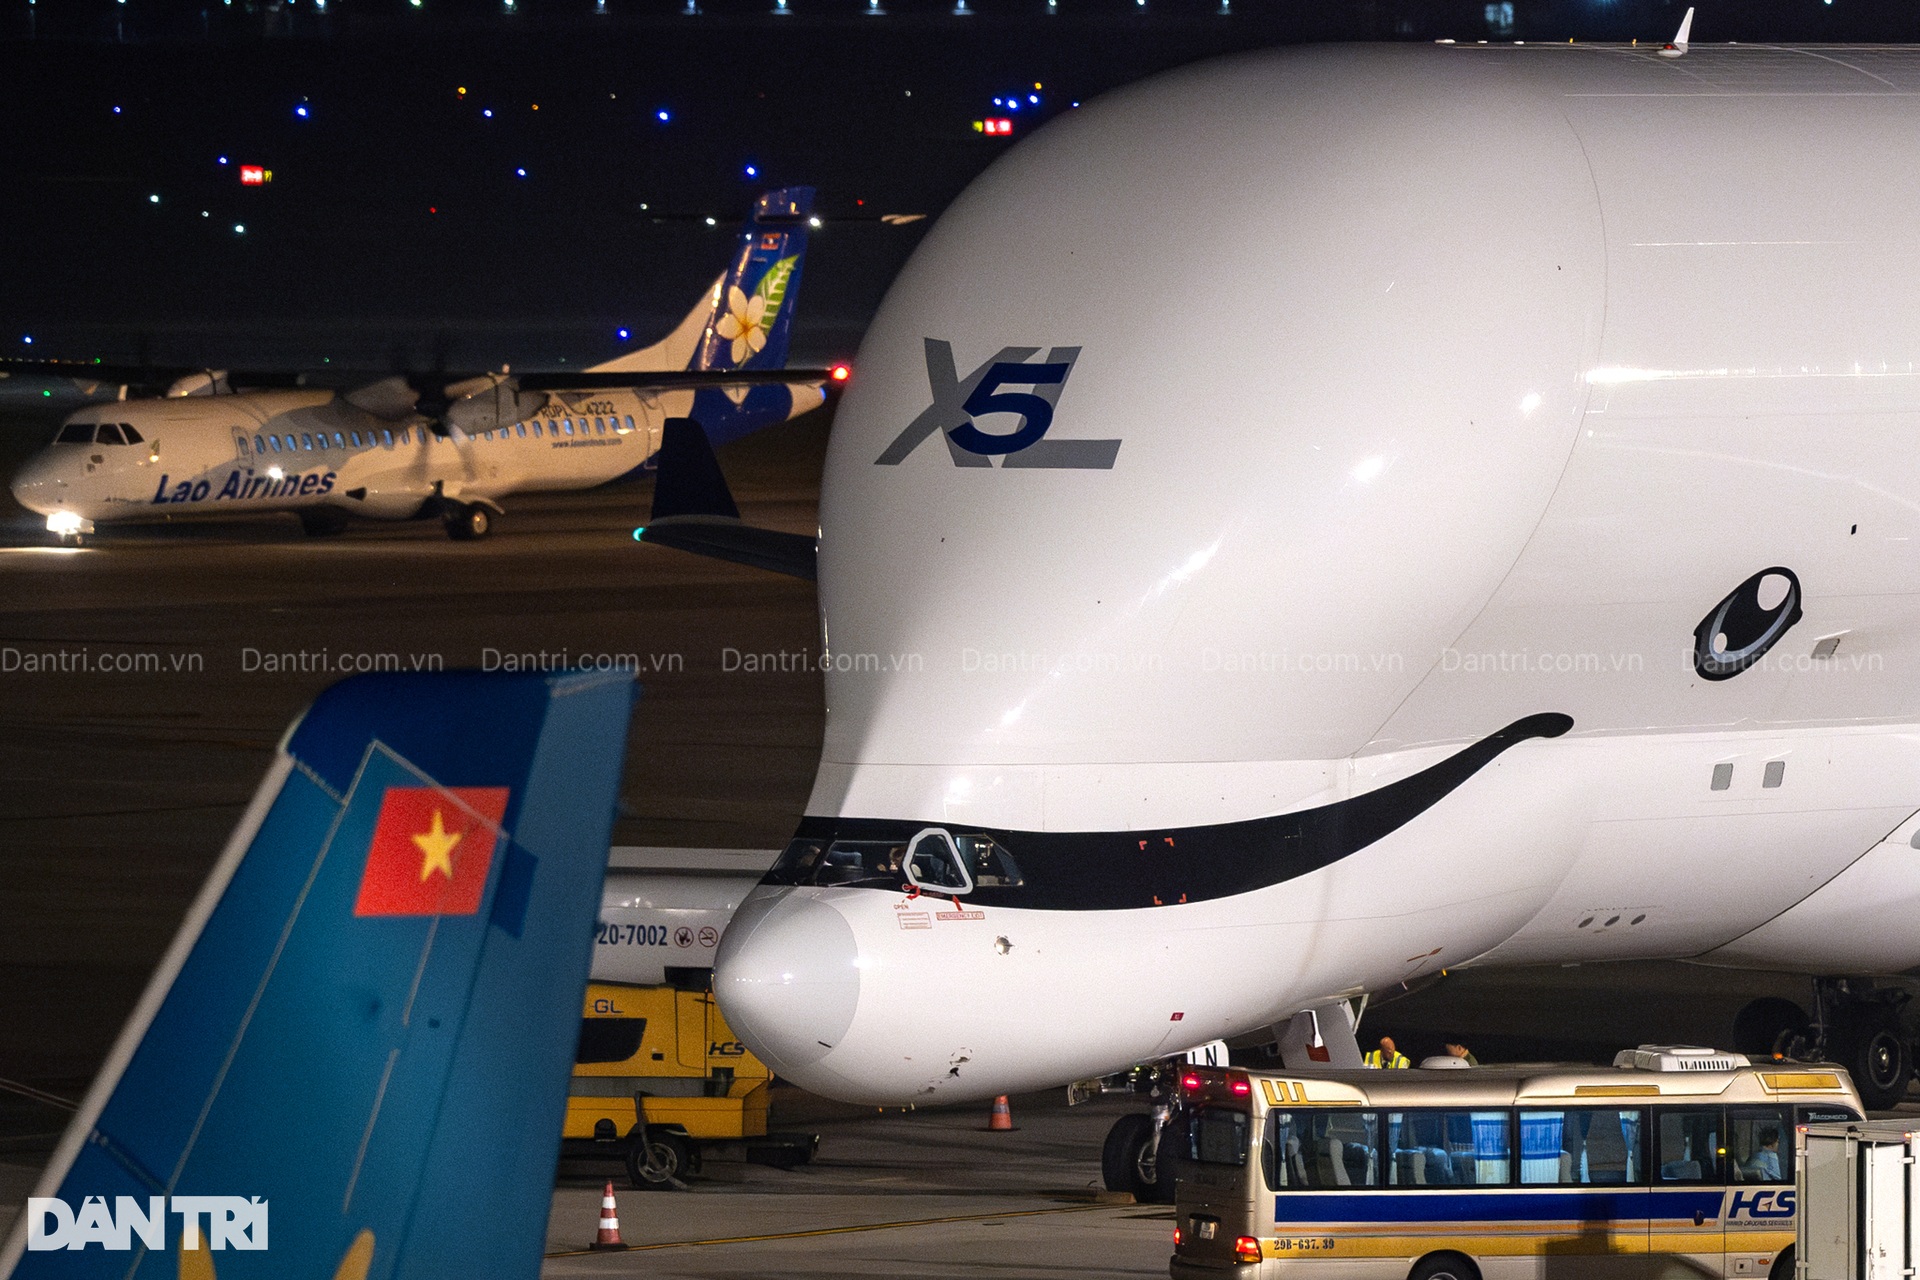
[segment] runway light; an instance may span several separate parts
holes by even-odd
[[[491,108],[487,108],[482,111],[483,118],[490,119],[492,118],[494,113]]]
[[[817,229],[823,226],[822,220],[817,216],[812,216],[808,218],[808,223],[811,228]]]
[[[843,384],[849,380],[851,373],[850,366],[843,362],[839,362],[830,366],[829,375],[832,381]]]
[[[122,108],[118,105],[112,106],[112,113],[117,115],[122,114]]]
[[[222,155],[217,158],[217,164],[221,166],[225,166],[229,164],[229,157]]]
[[[622,341],[627,341],[630,337],[630,332],[628,328],[623,327],[616,330],[617,338]]]
[[[669,123],[671,120],[671,114],[668,110],[663,108],[656,111],[656,119],[662,123]]]
[[[717,220],[711,216],[705,217],[705,225],[712,227],[717,225]]]
[[[236,223],[233,227],[235,234],[245,234],[246,230],[245,224],[241,223]]]
[[[745,176],[749,178],[754,178],[758,176],[758,170],[756,165],[749,164],[744,167]]]
[[[294,113],[298,118],[305,119],[309,118],[310,114],[310,110],[307,104],[303,102],[294,108]]]
[[[467,95],[467,89],[463,86],[457,87],[456,92],[458,96],[463,97]]]
[[[527,177],[527,170],[522,167],[515,170],[516,176],[523,179]]]
[[[30,335],[22,335],[22,341],[24,345],[33,345],[35,339]]]
[[[150,204],[159,205],[161,197],[157,194],[150,194],[148,198]]]
[[[1037,94],[1029,94],[1028,99],[1030,103],[1036,105],[1041,101]]]

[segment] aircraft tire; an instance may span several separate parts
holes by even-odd
[[[1146,1159],[1146,1148],[1153,1135],[1153,1121],[1150,1115],[1133,1113],[1119,1117],[1111,1128],[1103,1146],[1102,1159],[1103,1183],[1109,1191],[1132,1193],[1138,1203],[1162,1203],[1162,1187],[1170,1194],[1173,1179],[1160,1177],[1159,1161]]]
[[[460,504],[453,508],[446,517],[445,522],[449,537],[460,542],[482,539],[491,532],[493,513],[483,504]]]
[[[637,1137],[629,1142],[626,1159],[631,1185],[640,1190],[670,1190],[684,1186],[685,1176],[692,1171],[693,1159],[689,1142],[678,1134],[660,1131],[650,1131],[644,1144]]]
[[[1836,1016],[1828,1056],[1848,1069],[1864,1106],[1870,1111],[1890,1110],[1904,1099],[1913,1071],[1912,1053],[1901,1027],[1897,1010],[1884,1004],[1859,1003],[1844,1006]]]
[[[1779,997],[1763,997],[1752,1001],[1740,1010],[1733,1021],[1733,1049],[1757,1060],[1769,1060],[1787,1038],[1805,1035],[1810,1021],[1806,1011],[1793,1001]]]

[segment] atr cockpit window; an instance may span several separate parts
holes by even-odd
[[[96,443],[115,445],[123,445],[125,441],[117,424],[105,423],[99,426],[96,438]]]
[[[143,438],[135,428],[128,424],[120,424],[127,443],[132,444],[144,443]]]
[[[906,865],[910,882],[922,888],[938,892],[964,894],[973,888],[971,877],[962,860],[951,835],[943,829],[931,828],[916,834],[911,845]]]
[[[70,423],[63,427],[56,437],[56,443],[68,443],[85,444],[93,442],[94,424],[88,423]]]
[[[1024,881],[1016,861],[1008,850],[990,837],[982,835],[956,835],[954,839],[961,855],[972,876],[973,884],[979,887],[1019,887]]]

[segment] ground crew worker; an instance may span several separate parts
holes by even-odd
[[[1453,1057],[1463,1059],[1470,1067],[1479,1065],[1476,1057],[1458,1038],[1444,1042],[1445,1053]]]
[[[1365,1065],[1370,1068],[1385,1069],[1401,1069],[1410,1068],[1411,1064],[1409,1059],[1398,1051],[1394,1041],[1391,1037],[1383,1036],[1379,1042],[1379,1047],[1367,1053],[1364,1057]]]

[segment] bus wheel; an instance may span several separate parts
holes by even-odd
[[[644,1190],[668,1190],[684,1185],[684,1176],[691,1171],[691,1149],[686,1139],[669,1132],[649,1132],[644,1144],[637,1138],[630,1142],[627,1153],[627,1166],[632,1186]]]
[[[1437,1253],[1428,1255],[1417,1262],[1410,1272],[1408,1280],[1481,1280],[1481,1273],[1472,1260],[1463,1255],[1455,1253]]]
[[[1130,1193],[1141,1203],[1156,1202],[1159,1188],[1157,1161],[1149,1156],[1148,1148],[1153,1135],[1153,1121],[1150,1115],[1134,1113],[1119,1117],[1111,1128],[1104,1143],[1102,1155],[1103,1183],[1109,1191]]]
[[[1769,1271],[1769,1280],[1793,1280],[1795,1272],[1795,1247],[1789,1244],[1777,1257]]]

